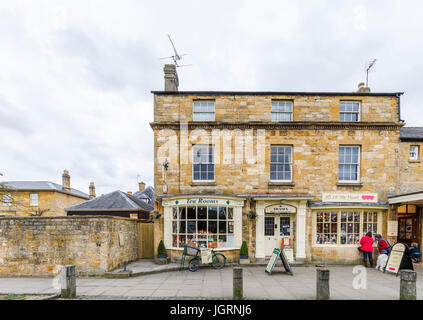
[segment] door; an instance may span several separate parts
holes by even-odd
[[[402,217],[398,218],[398,242],[406,243],[409,247],[410,246],[412,242],[418,242],[419,244],[419,224],[418,217],[416,216],[408,216],[406,217]]]
[[[280,247],[279,238],[279,232],[277,220],[277,215],[267,215],[265,216],[264,225],[265,249],[265,256],[269,256],[271,255],[274,248],[278,248]]]
[[[138,226],[139,237],[140,241],[139,250],[139,258],[144,259],[150,258],[148,259],[154,258],[154,224],[152,223],[139,223]]]

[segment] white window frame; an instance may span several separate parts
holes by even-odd
[[[214,145],[198,144],[192,146],[192,181],[195,182],[215,182],[216,177],[215,162],[215,157],[214,152],[215,150]],[[195,179],[194,172],[194,165],[197,165],[195,164],[200,164],[209,165],[213,164],[213,179],[201,179],[201,170],[200,173],[200,179]],[[211,146],[212,162],[206,161],[208,162],[195,162],[195,149],[199,147],[205,147],[210,148]]]
[[[5,206],[11,206],[12,204],[12,198],[10,193],[4,193],[2,196],[2,205]]]
[[[285,100],[272,100],[271,105],[271,121],[276,122],[292,122],[293,120],[293,101]],[[275,119],[274,117],[278,118],[276,117],[279,115],[287,115],[285,114],[289,114],[289,120],[283,120]],[[285,108],[286,106],[290,106],[290,111],[286,111]],[[281,109],[282,107],[283,111],[278,110],[274,110],[277,108]]]
[[[383,211],[379,208],[339,208],[334,208],[326,207],[328,208],[313,209],[312,218],[313,216],[312,227],[312,247],[357,247],[358,244],[348,244],[350,243],[341,244],[341,212],[360,212],[359,230],[358,234],[359,236],[359,240],[368,232],[363,230],[364,223],[368,223],[369,220],[364,221],[364,212],[374,214],[372,213],[377,213],[376,224],[376,233],[372,229],[372,238],[376,234],[382,234],[383,224],[382,218],[383,216]],[[336,244],[328,243],[317,243],[317,213],[321,212],[336,212],[337,214],[337,240]],[[348,220],[346,223],[349,224]]]
[[[213,249],[232,249],[236,245],[235,240],[236,236],[235,235],[236,230],[235,225],[235,208],[231,206],[219,205],[182,205],[178,206],[172,207],[170,228],[171,236],[171,245],[173,249],[180,249],[184,247],[183,245],[175,247],[174,244],[174,236],[185,236],[185,242],[188,236],[192,235],[194,239],[199,239],[199,236],[207,236],[207,246],[209,247],[210,238],[208,236],[216,236],[217,247]],[[216,219],[209,219],[208,212],[210,207],[217,207],[217,214]],[[198,219],[198,207],[206,207],[206,219]],[[198,221],[206,222],[207,233],[200,233],[198,229]],[[209,227],[209,222],[216,222],[216,233],[210,234],[208,233]],[[195,219],[188,219],[188,208],[195,208],[196,214]],[[192,233],[188,233],[188,221],[195,222],[196,230]],[[218,247],[220,236],[226,236],[225,246]],[[226,219],[222,219],[220,219],[220,208],[225,208],[226,214]],[[220,232],[220,222],[224,220],[226,225],[226,232]],[[181,208],[185,208],[185,219],[180,219],[179,213]],[[180,223],[181,221],[185,222],[185,232],[180,233]],[[228,238],[232,236],[232,246],[229,246]],[[176,233],[174,233],[173,224],[176,221]],[[232,210],[232,217],[229,219],[229,210]],[[232,233],[229,232],[229,225],[232,224]],[[174,217],[175,211],[176,209],[176,220]]]
[[[360,181],[360,177],[361,157],[361,146],[357,145],[340,145],[338,149],[338,182],[341,183],[359,183]],[[354,148],[358,148],[358,163],[352,163],[354,162],[348,163],[345,162],[341,164],[344,165],[356,165],[357,167],[357,180],[341,180],[340,167],[341,165],[340,160],[341,148],[347,148],[349,147]]]
[[[292,182],[293,180],[293,146],[291,145],[271,145],[270,152],[270,169],[269,167],[270,174],[270,181],[273,182]],[[290,148],[290,162],[288,163],[284,162],[280,162],[272,163],[272,148],[274,148],[275,147],[281,147]],[[278,165],[284,165],[288,164],[290,167],[290,179],[288,180],[286,180],[272,179],[272,172],[271,168],[272,164]]]
[[[193,121],[215,121],[215,101],[213,100],[195,100],[193,103]],[[213,114],[213,118],[207,119],[201,119],[201,115],[205,115],[208,114]],[[212,105],[212,112],[211,109],[211,103]]]
[[[360,101],[340,101],[340,116],[339,120],[342,122],[360,122],[361,120],[361,105]],[[358,111],[342,111],[341,108],[343,104],[358,104]],[[355,121],[346,121],[341,119],[342,114],[357,114],[357,120]]]
[[[39,194],[37,193],[30,193],[30,206],[39,206]]]
[[[419,160],[419,145],[410,145],[409,160],[411,161],[415,161]],[[415,155],[413,158],[412,154],[416,154]],[[414,152],[413,150],[414,148]]]

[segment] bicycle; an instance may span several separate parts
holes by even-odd
[[[201,262],[201,257],[197,254],[202,250],[199,248],[194,246],[186,245],[185,246],[181,264],[181,268],[183,268],[185,260],[185,256],[193,256],[193,258],[189,261],[188,268],[191,272],[195,272],[200,268]],[[216,253],[212,248],[211,252],[212,256],[212,260],[211,265],[214,269],[221,269],[225,266],[226,262],[226,257],[225,255],[221,253]]]

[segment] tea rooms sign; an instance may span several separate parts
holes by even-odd
[[[362,193],[340,192],[323,192],[322,195],[322,201],[325,202],[345,202],[368,203],[375,203],[379,200],[376,193]]]

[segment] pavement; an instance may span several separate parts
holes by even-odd
[[[203,268],[195,272],[185,271],[174,271],[120,279],[94,278],[77,278],[77,294],[79,299],[232,299],[233,272],[231,267],[226,267],[220,271],[209,268]],[[294,276],[284,273],[281,266],[276,266],[272,275],[266,274],[263,266],[251,266],[243,268],[243,276],[244,298],[249,299],[283,299],[292,300],[315,299],[316,285],[316,266],[309,266],[293,267]],[[338,300],[399,300],[400,277],[378,271],[375,269],[359,269],[359,273],[353,274],[354,266],[326,266],[330,271],[330,283],[331,299]],[[29,278],[0,278],[0,294],[57,294],[59,290],[54,288],[53,278]],[[423,267],[416,267],[417,274],[417,299],[423,299]],[[354,289],[353,281],[357,284],[367,284],[365,289]],[[364,270],[366,274],[366,282],[358,280]]]

